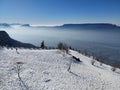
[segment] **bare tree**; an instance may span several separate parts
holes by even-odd
[[[22,64],[23,66],[24,62],[16,62],[16,71],[18,75],[18,80],[19,78],[20,85],[22,89],[23,90],[29,90],[29,88],[21,78],[20,73],[22,68]]]
[[[69,63],[67,71],[70,72],[71,72],[71,66],[72,62],[70,60],[70,63]]]
[[[19,54],[18,49],[16,46],[15,50],[16,48],[16,53]]]
[[[91,64],[94,65],[95,64],[95,60],[93,60],[95,59],[91,60]]]
[[[25,62],[16,62],[16,71],[18,75],[18,78],[20,78],[20,73],[22,66],[24,63]]]
[[[63,56],[64,56],[66,52],[68,54],[69,53],[69,49],[67,44],[65,43],[60,42],[60,44],[59,42],[57,48],[61,50],[63,52]]]
[[[40,48],[41,47],[43,50],[45,47],[44,40],[43,42],[42,40]]]

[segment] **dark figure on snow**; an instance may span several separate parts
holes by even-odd
[[[44,49],[45,48],[44,41],[42,41],[41,44],[41,48]]]

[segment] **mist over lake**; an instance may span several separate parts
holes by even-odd
[[[68,44],[70,46],[74,48],[95,56],[103,61],[108,64],[115,64],[120,63],[120,30],[82,30],[84,29],[78,30],[61,29],[53,28],[44,28],[26,27],[13,27],[11,28],[1,28],[1,30],[5,30],[10,36],[10,37],[22,42],[29,43],[34,44],[32,45],[40,46],[40,44],[43,40],[45,41],[45,45],[49,47],[56,47],[59,42],[64,42]]]

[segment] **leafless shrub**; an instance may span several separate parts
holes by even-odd
[[[2,75],[0,75],[0,90],[1,90],[4,85],[4,81],[5,81]]]
[[[102,66],[102,64],[104,63],[100,62],[100,66]]]
[[[25,62],[16,62],[16,71],[18,75],[19,79],[20,77],[20,73],[22,66],[24,63]]]
[[[57,48],[63,52],[63,56],[65,56],[65,53],[69,54],[69,52],[68,45],[65,43],[60,42],[57,47]]]
[[[116,71],[116,67],[112,67],[111,69],[114,73]]]
[[[72,62],[71,61],[68,65],[68,67],[67,71],[70,72],[71,72],[71,66]]]
[[[22,90],[29,90],[29,86],[28,88],[27,84],[25,84],[25,83],[21,78],[20,74],[22,67],[23,64],[26,64],[23,62],[16,62],[16,71],[18,75],[18,77],[20,84],[19,85],[21,86]]]
[[[95,60],[93,60],[95,59],[91,60],[91,64],[94,65],[95,64]]]
[[[119,68],[120,68],[120,63],[116,63],[111,65],[114,67]]]

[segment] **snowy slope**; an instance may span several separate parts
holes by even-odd
[[[17,54],[15,49],[12,50],[10,49],[4,49],[0,50],[0,90],[120,90],[120,71],[118,68],[116,72],[112,72],[110,66],[104,64],[101,66],[100,67],[99,62],[96,61],[95,66],[91,65],[91,61],[92,59],[82,55],[81,54],[74,51],[71,51],[70,53],[75,56],[81,58],[79,59],[83,62],[75,62],[75,60],[69,55],[67,55],[63,56],[62,52],[61,52],[58,50],[34,50],[22,49],[18,49],[19,54],[18,52]],[[24,63],[21,67],[20,73],[20,77],[21,79],[19,80],[16,70],[17,64],[16,66],[16,62],[24,62]],[[71,73],[67,71],[70,62],[72,62],[71,69]]]

